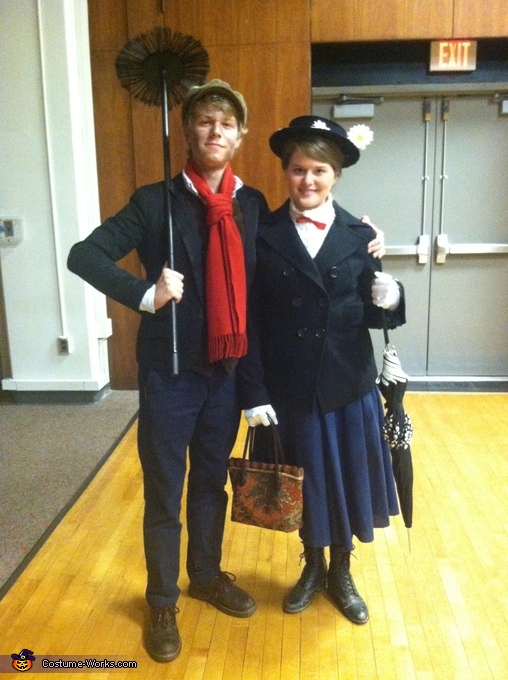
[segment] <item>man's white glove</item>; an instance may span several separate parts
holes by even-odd
[[[268,416],[269,416],[276,425],[278,421],[274,410],[271,405],[264,405],[244,410],[244,415],[250,427],[255,427],[260,424],[267,426],[271,425]]]
[[[364,215],[361,219],[362,222],[371,226],[376,233],[376,237],[368,243],[367,249],[369,254],[378,259],[382,258],[386,252],[384,232],[377,227],[372,223],[367,215]]]
[[[375,277],[372,283],[372,298],[373,304],[384,309],[391,310],[396,309],[400,301],[400,289],[395,279],[389,274],[382,272],[375,272]]]

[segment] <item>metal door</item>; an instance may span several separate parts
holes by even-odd
[[[403,359],[404,367],[412,376],[454,378],[507,378],[508,369],[508,117],[499,113],[500,107],[493,97],[475,94],[466,96],[388,97],[375,107],[375,116],[370,120],[345,119],[338,121],[348,130],[353,124],[366,123],[373,130],[374,140],[363,152],[357,165],[345,170],[334,188],[335,199],[355,215],[366,214],[385,231],[388,248],[383,263],[384,269],[401,280],[406,288],[408,324],[390,333]],[[381,332],[372,332],[379,357],[383,343]],[[322,105],[315,104],[314,113],[327,116]]]

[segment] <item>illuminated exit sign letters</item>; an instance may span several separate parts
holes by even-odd
[[[476,69],[476,60],[477,42],[472,40],[440,40],[431,42],[430,71],[440,71],[444,72],[457,71],[472,71]]]

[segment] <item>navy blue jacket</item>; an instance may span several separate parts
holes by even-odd
[[[120,303],[138,312],[140,303],[145,293],[159,278],[162,268],[168,260],[168,239],[164,216],[164,182],[139,187],[125,207],[98,227],[86,238],[72,247],[68,259],[68,268],[106,295]],[[173,221],[175,270],[184,275],[184,295],[176,306],[179,366],[180,372],[207,368],[206,350],[205,255],[207,247],[206,208],[202,201],[188,190],[180,173],[171,183],[171,201]],[[144,371],[154,368],[172,370],[172,305],[168,303],[154,314],[142,311],[137,340],[137,360]],[[243,237],[248,291],[253,280],[255,265],[255,246],[258,223],[267,217],[268,208],[262,193],[244,185],[236,193],[235,216]],[[146,278],[140,278],[119,267],[116,263],[135,248],[146,274]],[[250,381],[248,361],[243,372],[241,359],[238,366],[239,382]]]
[[[275,411],[279,403],[309,412],[316,398],[323,412],[329,412],[364,395],[374,387],[378,375],[368,328],[382,328],[382,311],[371,303],[371,286],[375,271],[381,270],[380,262],[367,253],[367,244],[374,236],[374,231],[334,203],[336,218],[314,260],[306,250],[289,216],[289,202],[285,202],[260,229],[258,236],[256,277],[254,287],[259,328],[258,349],[262,357],[265,384]],[[386,314],[389,329],[405,323],[405,304],[402,290],[401,303],[395,312]],[[250,351],[257,351],[253,343]]]

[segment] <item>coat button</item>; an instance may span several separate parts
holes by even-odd
[[[328,307],[328,299],[325,297],[323,297],[319,299],[318,302],[319,307],[323,308]]]
[[[283,271],[283,275],[287,277],[289,277],[294,270],[292,269],[294,268],[287,266]]]
[[[317,329],[315,332],[315,337],[320,338],[324,337],[326,333],[326,329],[320,328],[322,329]]]
[[[294,298],[291,303],[293,307],[298,308],[303,306],[303,302],[302,299],[297,297],[298,298]]]
[[[307,332],[307,328],[306,327],[302,327],[298,329],[297,333],[298,337],[302,338],[303,337],[305,336]]]
[[[330,269],[329,274],[329,276],[332,278],[337,278],[339,274],[339,271],[337,267],[335,266],[334,266]]]

